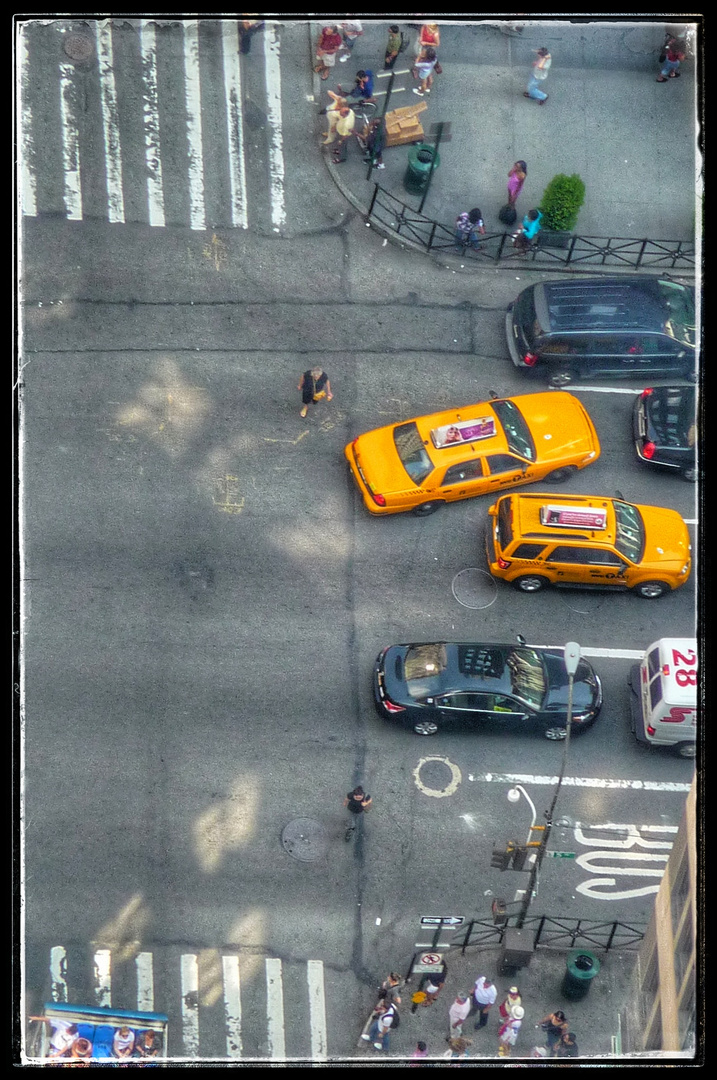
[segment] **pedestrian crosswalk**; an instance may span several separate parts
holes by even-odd
[[[187,953],[166,948],[153,953],[130,941],[116,948],[73,949],[60,945],[50,947],[46,986],[33,988],[33,996],[48,1002],[163,1013],[169,1017],[168,1055],[175,1060],[222,1060],[226,1059],[327,1061],[328,1053],[325,976],[323,961],[290,962],[248,953],[208,950]]]
[[[98,219],[114,224],[138,222],[157,228],[175,224],[201,231],[211,227],[260,228],[280,234],[287,224],[287,173],[284,155],[284,98],[291,100],[291,119],[306,129],[310,95],[302,102],[293,90],[306,63],[305,26],[266,21],[264,32],[256,35],[251,55],[240,56],[236,19],[134,19],[117,17],[105,19],[25,19],[16,28],[16,104],[18,139],[18,211],[28,217],[54,213],[75,221]]]

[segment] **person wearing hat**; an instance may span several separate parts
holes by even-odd
[[[524,1016],[524,1009],[519,1005],[513,1005],[510,1012],[510,1016],[500,1025],[498,1032],[499,1041],[498,1054],[501,1057],[505,1057],[510,1056],[511,1051],[516,1042]]]
[[[509,1018],[513,1006],[520,1006],[522,1003],[521,995],[517,986],[513,985],[509,989],[505,998],[499,1006],[499,1011],[501,1020],[505,1020]]]
[[[463,1024],[470,1013],[471,1003],[467,995],[463,993],[458,993],[455,1000],[450,1007],[449,1012],[449,1033],[447,1037],[447,1041],[462,1035]]]

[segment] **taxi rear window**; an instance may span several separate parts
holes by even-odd
[[[415,422],[409,422],[395,427],[393,433],[397,454],[413,483],[419,487],[433,470],[433,464],[426,450]]]
[[[512,505],[510,497],[500,501],[499,505],[497,522],[498,528],[498,537],[501,548],[505,550],[513,538],[512,521]]]

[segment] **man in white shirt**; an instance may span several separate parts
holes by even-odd
[[[473,993],[474,1003],[474,1011],[479,1012],[479,1017],[474,1026],[476,1029],[484,1027],[487,1023],[490,1009],[496,1000],[497,994],[497,989],[493,982],[487,977],[481,976],[476,980]]]
[[[347,51],[339,57],[340,62],[346,62],[350,58],[353,47],[358,37],[363,34],[362,22],[356,20],[348,20],[340,23],[340,28],[343,40],[344,46]]]
[[[467,995],[459,993],[449,1010],[449,1031],[448,1040],[462,1035],[462,1027],[471,1010],[471,1004]]]

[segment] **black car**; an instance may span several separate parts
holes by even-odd
[[[643,379],[647,376],[694,378],[696,361],[695,298],[694,290],[674,281],[645,275],[625,275],[621,277],[585,278],[538,283],[525,288],[508,308],[506,316],[507,343],[512,361],[519,368],[544,370],[551,385],[565,387],[579,378],[618,377]]]
[[[679,471],[686,480],[693,482],[697,480],[697,442],[696,387],[688,385],[681,386],[647,388],[636,399],[633,411],[633,434],[638,457],[649,464]]]
[[[563,739],[566,734],[568,683],[563,649],[532,646],[457,642],[395,644],[382,650],[375,663],[373,682],[375,703],[380,716],[401,721],[420,735],[430,735],[463,722],[474,728],[484,724],[501,726],[515,733],[538,731],[550,739]],[[580,658],[574,680],[571,732],[583,730],[597,718],[602,702],[601,682],[587,661]]]

